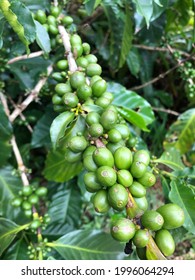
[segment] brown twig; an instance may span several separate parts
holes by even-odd
[[[171,115],[179,116],[180,114],[178,112],[168,109],[153,107],[151,108],[155,111],[159,111],[164,112],[168,114],[173,114]]]
[[[12,136],[11,140],[10,141],[17,163],[18,167],[18,169],[20,172],[20,176],[23,183],[23,186],[28,186],[29,184],[28,178],[27,175],[27,170],[23,162],[23,160],[20,153],[19,149],[16,142],[15,136]],[[5,97],[1,92],[0,95],[0,96],[2,104],[4,108],[6,114],[9,120],[10,120],[10,116],[9,109],[7,103],[7,101]]]
[[[154,47],[150,46],[135,44],[133,45],[135,48],[142,49],[150,51],[168,52],[169,52],[169,48]],[[191,55],[181,50],[179,50],[174,48],[172,49],[174,53],[176,51],[181,53],[181,55],[183,55],[185,57],[191,57],[192,59],[195,60],[195,57],[192,57],[191,56]]]
[[[18,61],[32,58],[38,57],[44,54],[44,52],[42,51],[37,51],[39,52],[35,52],[28,55],[25,55],[19,56],[9,60],[7,64],[12,64]]]
[[[132,90],[138,90],[143,88],[151,84],[155,83],[159,80],[162,79],[177,68],[181,66],[184,62],[189,60],[190,58],[191,60],[191,56],[187,58],[179,61],[175,66],[166,71],[167,72],[162,73],[155,78],[139,86],[136,86],[129,89]]]
[[[60,34],[62,39],[65,50],[65,56],[66,56],[68,61],[69,69],[71,72],[75,72],[77,69],[78,68],[73,55],[71,49],[71,47],[69,35],[64,27],[65,26],[59,25],[58,28]]]
[[[23,111],[29,106],[29,104],[37,98],[39,93],[41,89],[44,85],[46,82],[48,77],[51,73],[53,69],[52,66],[49,66],[47,69],[47,77],[42,78],[37,84],[35,87],[28,96],[21,104],[17,105],[17,107],[12,113],[10,116],[10,121],[13,122],[21,113]]]

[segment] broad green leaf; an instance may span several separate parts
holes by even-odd
[[[149,129],[147,129],[145,122],[143,117],[136,112],[130,109],[122,108],[124,107],[120,108],[122,107],[117,107],[117,109],[121,116],[125,119],[130,123],[144,131],[149,132]]]
[[[48,213],[51,217],[51,223],[66,223],[71,224],[74,226],[79,224],[80,223],[81,203],[81,197],[79,189],[77,188],[75,180],[71,180],[66,183],[65,183],[58,185],[54,184],[53,187],[54,188],[52,197],[51,198],[51,202],[48,208]]]
[[[0,104],[0,140],[9,140],[12,134],[12,128],[11,124],[8,119],[8,117],[7,117],[3,108],[2,104]]]
[[[179,179],[175,180],[174,179],[171,183],[171,190],[169,196],[170,200],[174,203],[178,204],[183,210],[185,215],[185,221],[183,226],[190,232],[194,234],[195,234],[195,214],[194,216],[195,210],[195,197],[193,193],[190,188],[189,188]]]
[[[32,0],[34,1],[30,0],[22,0],[23,3],[31,10],[35,11],[35,12],[39,9],[45,10],[47,9],[49,10],[51,3],[49,0]]]
[[[114,99],[113,104],[114,104],[121,107],[119,108],[123,108],[127,110],[131,109],[136,111],[137,115],[141,115],[139,116],[143,119],[145,126],[146,126],[154,121],[154,114],[152,110],[151,105],[143,98],[134,92],[126,89],[126,88],[117,83],[111,82],[109,83],[108,84],[108,91],[112,92],[114,95]]]
[[[119,68],[121,68],[124,64],[127,58],[127,56],[131,48],[132,44],[133,34],[133,30],[132,15],[130,11],[130,8],[128,4],[126,4],[125,13],[125,23],[123,33],[121,49],[120,57],[119,62]]]
[[[49,53],[51,50],[50,39],[48,34],[46,30],[39,22],[35,20],[36,30],[36,39],[37,43],[42,50],[46,53]]]
[[[46,147],[50,147],[51,146],[50,131],[50,127],[56,115],[53,111],[49,110],[41,117],[41,118],[34,127],[32,136],[31,145],[32,148]]]
[[[14,172],[13,168],[9,166],[6,167],[1,169],[0,170],[0,216],[3,216],[7,218],[16,220],[17,216],[21,222],[22,218],[17,214],[19,214],[19,210],[15,208],[11,205],[11,201],[14,197],[18,195],[19,190],[21,190],[22,184],[21,180],[19,177],[15,176],[13,172]]]
[[[68,142],[71,137],[76,136],[78,132],[83,134],[86,128],[85,118],[83,116],[79,115],[78,116],[75,120],[74,119],[70,126],[66,131],[66,132],[64,136],[59,142],[59,146],[63,148],[61,149],[67,148]]]
[[[47,68],[52,62],[49,60],[44,59],[44,57],[37,57],[33,58],[27,59],[19,61],[9,65],[11,72],[13,72],[17,80],[19,88],[25,91],[33,89],[40,79],[40,75],[46,74]]]
[[[183,154],[187,153],[192,147],[195,142],[195,109],[190,109],[185,112],[179,116],[176,122],[172,124],[165,138],[164,144],[165,150],[166,148],[167,147],[173,146],[176,148]]]
[[[12,245],[8,248],[5,255],[4,254],[2,260],[27,260],[29,257],[27,253],[28,249],[27,247],[28,247],[27,243],[22,238],[18,240]]]
[[[1,218],[0,219],[0,257],[4,251],[11,243],[14,239],[16,237],[17,233],[21,231],[27,227],[29,226],[27,225],[19,226],[12,221],[7,219]]]
[[[109,53],[109,64],[110,64],[113,71],[114,72],[116,72],[118,68],[119,64],[120,54],[121,56],[121,51],[120,47],[122,43],[123,33],[121,30],[124,30],[125,22],[125,14],[120,5],[120,1],[115,1],[105,0],[102,2],[102,6],[104,10],[105,14],[107,18],[107,24],[108,28],[107,31],[109,35],[109,48],[110,46]]]
[[[54,222],[56,223],[50,223],[43,232],[43,235],[50,238],[51,240],[55,240],[60,237],[73,231],[77,229],[76,228],[66,222],[67,223],[58,223]]]
[[[141,65],[140,60],[140,56],[138,50],[134,48],[132,48],[128,54],[126,59],[127,65],[132,75],[135,75],[133,76],[138,77],[138,73],[140,72]]]
[[[10,146],[9,142],[1,141],[0,139],[0,148],[1,146],[0,151],[0,167],[6,164],[7,160],[10,156],[11,152],[12,148],[11,150],[11,144]]]
[[[24,4],[19,1],[11,1],[11,3],[7,1],[7,5],[5,5],[1,0],[0,4],[0,8],[4,16],[8,22],[25,46],[28,53],[30,52],[28,45],[35,40],[35,33],[36,35],[35,29],[35,25],[30,11]]]
[[[84,1],[86,12],[87,10],[88,15],[91,15],[92,13],[98,6],[102,1],[103,0],[86,0]]]
[[[158,163],[164,164],[165,165],[169,167],[173,170],[183,170],[184,166],[185,167],[181,159],[181,154],[174,148],[170,148],[166,150],[165,150],[161,156],[160,158],[153,160],[153,162]]]
[[[59,239],[51,244],[52,247],[61,255],[63,259],[70,260],[114,260],[118,259],[119,260],[124,258],[124,254],[123,252],[124,248],[124,244],[121,244],[113,239],[110,234],[104,233],[100,231],[94,230],[78,230],[67,234],[63,236]]]
[[[170,183],[167,178],[162,175],[160,175],[161,183],[162,187],[165,200],[168,201],[169,194],[170,190]]]
[[[178,170],[173,172],[172,174],[177,177],[177,179],[183,180],[182,181],[183,183],[190,188],[193,192],[195,195],[195,166],[190,167],[192,168],[187,167],[182,170]]]
[[[73,121],[75,114],[72,112],[63,112],[54,119],[51,125],[50,129],[50,133],[52,145],[55,150],[58,147],[60,139],[64,137],[65,135],[66,130],[68,126]]]
[[[47,180],[57,182],[65,182],[71,179],[77,175],[81,170],[82,168],[82,164],[81,162],[71,163],[72,164],[66,162],[64,155],[64,151],[58,150],[54,150],[56,151],[50,151],[47,156],[45,167],[43,171],[43,174]]]
[[[135,2],[137,12],[144,17],[146,21],[147,27],[149,27],[150,20],[152,16],[153,12],[153,1],[151,0],[146,1],[144,0],[133,0],[134,4]]]

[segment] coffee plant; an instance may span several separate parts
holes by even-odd
[[[37,1],[1,0],[0,5],[0,101],[0,245],[0,257],[4,260],[30,259],[34,260],[63,259],[126,259],[161,260],[183,258],[194,258],[195,238],[195,205],[194,201],[195,189],[195,142],[194,47],[194,22],[193,1],[148,1],[147,5],[140,0],[98,1]]]

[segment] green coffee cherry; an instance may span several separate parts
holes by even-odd
[[[100,97],[96,99],[95,102],[96,105],[102,107],[104,109],[106,109],[110,104],[111,103],[110,100],[104,97]]]
[[[71,108],[74,108],[78,105],[79,101],[79,100],[76,94],[74,93],[67,93],[62,97],[64,98],[62,98],[65,105]]]
[[[146,191],[145,187],[138,182],[136,181],[134,181],[129,188],[131,194],[135,197],[140,198],[145,196],[146,195]]]
[[[95,163],[93,159],[92,155],[88,155],[90,156],[85,156],[83,159],[83,164],[86,169],[86,170],[91,171],[96,171],[98,167]]]
[[[177,204],[172,203],[168,203],[168,204],[163,205],[159,207],[156,211],[162,215],[164,220],[163,228],[168,229],[174,229],[179,227],[183,225],[185,219],[184,212]]]
[[[71,45],[75,45],[82,44],[82,41],[80,36],[76,34],[74,34],[70,37],[70,41]]]
[[[89,112],[86,117],[86,122],[89,126],[90,125],[94,124],[99,123],[100,117],[100,115],[96,112]]]
[[[78,98],[85,101],[92,95],[92,91],[91,87],[86,84],[84,84],[80,86],[77,90],[77,94]]]
[[[98,61],[96,56],[92,54],[89,54],[84,57],[88,60],[89,65],[90,64],[94,64]]]
[[[116,143],[111,143],[109,142],[106,146],[112,153],[113,155],[117,149],[121,147],[124,147],[125,146],[125,142],[122,140]]]
[[[165,229],[160,229],[162,230],[157,231],[155,235],[155,241],[158,247],[165,256],[169,256],[173,254],[175,250],[175,243],[173,238],[169,231]]]
[[[28,201],[31,205],[38,204],[39,200],[39,198],[36,194],[32,194],[28,197]]]
[[[58,28],[54,25],[50,24],[49,27],[49,33],[51,33],[53,35],[57,35],[59,31],[58,32]]]
[[[92,156],[94,151],[96,150],[96,146],[90,145],[92,146],[88,146],[83,153],[83,158],[87,157],[88,156]]]
[[[126,147],[121,147],[117,149],[114,154],[114,160],[115,166],[119,169],[129,169],[131,165],[132,161],[132,154],[130,150]]]
[[[52,74],[52,78],[58,82],[60,82],[64,81],[64,77],[62,76],[60,72],[55,72]]]
[[[105,130],[109,130],[113,128],[115,125],[117,121],[117,118],[118,114],[113,110],[108,109],[106,110],[102,113],[102,114],[100,118],[100,122],[104,128]]]
[[[68,61],[64,59],[63,60],[59,60],[56,65],[59,70],[66,70],[68,67]]]
[[[98,166],[104,166],[102,165],[110,166],[110,167],[114,166],[114,159],[112,154],[107,148],[103,147],[102,148],[98,148],[94,151],[93,156],[94,161],[97,165]]]
[[[65,160],[70,163],[74,163],[80,161],[82,158],[82,153],[80,152],[74,152],[69,149],[66,149],[65,154]]]
[[[19,207],[22,203],[22,198],[21,197],[17,197],[13,199],[11,203],[11,205],[15,207]]]
[[[137,179],[140,184],[141,184],[146,188],[152,187],[156,182],[156,178],[154,174],[150,172],[145,172],[143,176]]]
[[[30,208],[29,210],[25,210],[24,213],[24,214],[27,218],[31,218],[32,216],[32,210]]]
[[[61,9],[57,6],[51,6],[50,11],[51,15],[55,17],[56,18],[60,15],[61,11]]]
[[[88,60],[84,57],[83,56],[79,57],[76,61],[76,64],[81,67],[85,69],[88,65]]]
[[[88,144],[84,136],[75,136],[71,138],[68,143],[69,148],[74,152],[79,153],[77,152],[81,152],[85,150]]]
[[[93,200],[93,204],[96,212],[100,213],[104,213],[109,212],[107,211],[111,208],[110,207],[107,197],[107,191],[105,190],[100,190],[94,195]]]
[[[117,129],[114,128],[108,131],[108,137],[109,141],[113,143],[117,143],[122,140],[122,137],[120,133]]]
[[[137,230],[133,238],[133,242],[136,247],[138,248],[142,248],[146,246],[148,244],[149,240],[149,232],[146,230],[138,229],[140,230]]]
[[[30,228],[35,230],[39,228],[41,225],[41,224],[40,220],[36,219],[38,220],[33,220],[31,224],[30,223]]]
[[[82,45],[84,54],[87,55],[90,53],[91,48],[89,44],[87,43],[83,43]]]
[[[106,92],[108,91],[104,92],[101,96],[102,97],[104,97],[107,98],[111,103],[114,99],[114,97],[112,93],[110,92]]]
[[[87,172],[89,173],[85,173],[84,177],[84,181],[87,191],[92,193],[96,192],[101,189],[102,189],[102,187],[99,183],[97,179],[96,173],[94,172]]]
[[[59,94],[54,94],[52,98],[52,102],[54,105],[58,105],[62,104],[62,100],[61,96],[57,95]]]
[[[81,44],[76,44],[78,45],[73,45],[72,47],[72,51],[75,58],[79,58],[83,53],[83,48]]]
[[[137,162],[133,161],[131,167],[130,166],[130,171],[133,177],[136,178],[141,178],[147,170],[147,166],[143,163],[141,162]]]
[[[93,75],[95,76],[91,77],[90,82],[90,86],[92,87],[95,82],[102,79],[102,77],[98,75]]]
[[[102,186],[109,187],[115,184],[116,183],[116,179],[117,179],[116,173],[113,168],[112,168],[108,166],[102,166],[97,169],[97,178],[98,180]]]
[[[45,12],[41,10],[38,10],[35,16],[35,17],[37,20],[38,21],[42,24],[45,24],[47,20],[47,18]]]
[[[120,218],[112,223],[111,229],[111,233],[112,237],[118,241],[124,242],[128,242],[131,238],[132,239],[135,233],[135,226],[131,220],[124,218]]]
[[[90,136],[95,137],[96,137],[96,138],[101,136],[103,133],[103,126],[101,124],[97,123],[96,124],[92,124],[89,128],[88,130],[90,135]]]
[[[92,88],[93,96],[98,97],[99,97],[105,92],[107,88],[107,84],[105,80],[101,79],[93,83]]]
[[[39,187],[35,192],[37,196],[38,195],[40,197],[45,197],[46,196],[48,191],[47,188],[42,186],[43,187]]]
[[[102,69],[100,65],[96,63],[92,63],[88,65],[86,69],[86,72],[87,76],[92,77],[96,75],[101,75],[102,71]]]
[[[61,96],[63,96],[63,95],[72,91],[71,87],[69,83],[59,83],[55,86],[55,90],[57,93],[58,94]]]
[[[130,133],[130,131],[127,125],[125,124],[116,124],[114,127],[115,129],[119,131],[123,139],[127,139],[129,137]]]
[[[70,83],[73,88],[76,89],[83,85],[84,83],[85,85],[85,77],[84,73],[77,71],[75,71],[70,77]]]
[[[119,184],[114,184],[116,185],[111,186],[108,191],[108,199],[109,203],[112,207],[112,208],[116,210],[121,211],[124,209],[127,204],[128,200],[128,194],[127,190],[123,186]]]
[[[136,203],[140,210],[141,209],[144,213],[148,208],[148,202],[145,196],[138,198],[134,197],[134,199]]]
[[[162,215],[160,215],[157,211],[153,210],[147,210],[141,217],[141,222],[144,227],[148,229],[156,231],[162,228],[163,224],[164,224],[164,220]]]
[[[28,201],[23,201],[22,204],[22,209],[26,210],[30,210],[32,206]]]
[[[22,190],[22,194],[25,196],[28,196],[32,194],[33,190],[31,186],[30,185],[28,186],[24,186]]]
[[[148,165],[150,161],[150,156],[148,151],[144,150],[141,150],[137,151],[134,153],[133,160],[136,161],[144,163],[146,165]]]
[[[120,169],[122,170],[118,170],[117,173],[117,179],[118,183],[124,186],[124,187],[128,187],[132,185],[133,181],[133,177],[132,176],[128,170]]]
[[[73,22],[73,18],[69,16],[64,16],[62,19],[62,23],[66,26],[68,26],[72,24]]]

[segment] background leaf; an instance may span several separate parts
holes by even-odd
[[[63,137],[64,137],[66,130],[68,126],[73,121],[75,114],[72,112],[66,111],[68,112],[64,112],[57,116],[53,121],[50,128],[50,133],[52,145],[55,150],[58,147],[60,139]]]
[[[51,51],[51,47],[50,40],[49,36],[45,28],[45,27],[42,26],[39,22],[35,20],[36,32],[36,39],[37,43],[42,50],[46,53],[49,53]]]
[[[129,110],[130,109],[132,109],[136,111],[137,115],[140,115],[145,125],[146,126],[154,121],[154,114],[152,110],[151,106],[145,99],[134,92],[132,91],[126,90],[126,88],[117,83],[111,82],[109,83],[108,84],[108,91],[112,92],[114,95],[114,99],[113,104],[117,105],[118,107],[119,105],[122,110],[124,108],[126,112],[130,111],[129,112],[130,115],[132,110]]]
[[[186,186],[181,180],[178,179],[171,182],[171,190],[169,196],[170,200],[174,203],[178,204],[184,211],[185,217],[185,221],[183,226],[190,232],[194,234],[195,234],[195,214],[194,216],[195,210],[195,198],[193,193],[191,189]]]
[[[181,170],[185,167],[181,159],[181,154],[173,147],[172,147],[163,152],[163,153],[160,158],[153,160],[153,161],[157,163],[161,163],[169,167],[173,170]]]
[[[64,259],[71,260],[109,260],[124,259],[123,247],[125,246],[116,241],[108,234],[104,233],[100,231],[92,230],[77,230],[79,231],[74,231],[63,236],[59,239],[53,243],[54,247],[52,246]]]
[[[27,227],[27,225],[19,226],[12,221],[7,219],[1,218],[0,219],[0,256],[1,256],[5,249],[9,246],[16,236],[18,232],[19,232]]]
[[[7,250],[4,255],[3,254],[2,260],[26,260],[30,257],[27,254],[28,248],[27,248],[28,246],[26,242],[25,242],[23,238],[22,238],[11,244],[11,245]]]
[[[82,163],[80,162],[73,163],[69,163],[65,160],[64,151],[60,150],[55,150],[57,151],[50,151],[47,156],[45,167],[43,171],[43,174],[47,180],[51,181],[60,182],[65,182],[71,179],[77,175],[82,169]]]
[[[195,142],[195,108],[188,110],[179,116],[177,121],[171,125],[165,139],[164,144],[165,148],[170,146],[174,146],[183,154],[189,151],[192,147],[192,146]]]

